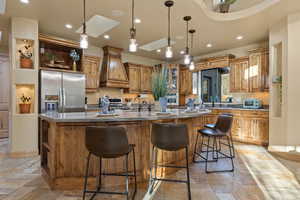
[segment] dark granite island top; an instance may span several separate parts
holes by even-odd
[[[168,110],[168,114],[163,114],[152,111],[152,112],[145,111],[141,112],[126,111],[118,110],[115,112],[116,116],[98,116],[99,112],[87,112],[67,113],[63,113],[51,112],[39,115],[41,119],[53,122],[58,122],[56,123],[62,122],[66,123],[67,122],[116,122],[139,121],[151,121],[169,119],[180,119],[198,117],[210,113],[210,110],[206,109],[195,112],[185,112],[185,110],[179,109],[172,109]]]

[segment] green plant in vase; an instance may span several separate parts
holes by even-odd
[[[70,56],[72,58],[73,62],[73,68],[72,66],[73,71],[77,71],[77,65],[76,61],[77,63],[80,59],[80,56],[76,51],[74,48],[72,51],[71,49]]]
[[[25,96],[23,93],[21,97],[20,96],[21,103],[19,104],[20,112],[20,113],[24,114],[25,113],[30,113],[31,103],[31,97],[29,96]]]
[[[162,112],[166,112],[167,106],[167,99],[166,97],[168,93],[168,84],[167,75],[167,71],[166,67],[163,67],[159,70],[154,70],[152,77],[152,92],[154,99],[156,102],[159,101],[161,109]]]

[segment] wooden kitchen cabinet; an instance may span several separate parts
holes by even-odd
[[[100,81],[100,85],[101,87],[120,88],[129,88],[129,81],[128,76],[126,72],[126,70],[122,62],[121,57],[122,49],[117,48],[108,46],[104,46],[106,47],[103,47],[104,53],[103,61],[101,69]]]
[[[124,63],[127,73],[129,77],[129,88],[125,91],[128,93],[151,93],[152,91],[152,75],[153,69],[151,66],[147,66],[130,63]]]
[[[82,63],[82,70],[85,75],[86,75],[86,91],[89,92],[94,92],[99,88],[100,80],[100,59],[99,57],[89,56],[83,56]]]
[[[255,49],[257,50],[253,50],[249,51],[250,55],[249,56],[249,91],[252,92],[259,92],[268,91],[269,89],[269,54],[267,49]]]
[[[8,128],[9,124],[7,123],[9,123],[8,118],[9,118],[8,113],[8,111],[0,111],[0,138],[7,138],[8,136]]]
[[[185,103],[186,97],[192,94],[192,72],[186,67],[181,66],[180,69],[179,80],[179,105],[185,105]]]
[[[152,77],[153,67],[149,66],[141,66],[141,74],[140,78],[141,82],[141,92],[144,93],[152,93]]]
[[[249,90],[249,58],[247,57],[243,57],[241,58],[235,59],[231,61],[230,68],[230,92],[234,93],[243,92],[248,92]]]
[[[211,120],[207,123],[215,123],[219,115],[223,113],[229,113],[233,114],[233,122],[231,132],[234,141],[242,142],[252,144],[267,146],[269,142],[269,112],[264,110],[249,110],[231,109],[233,110],[227,109],[224,110],[220,109],[213,109],[207,118]]]
[[[180,67],[180,85],[179,83],[180,87],[179,88],[180,94],[188,96],[187,95],[193,94],[192,93],[192,72],[186,67]]]

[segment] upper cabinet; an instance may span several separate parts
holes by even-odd
[[[258,49],[249,51],[250,55],[249,56],[249,70],[250,92],[259,92],[268,91],[269,89],[269,53],[267,49],[263,48],[264,49]]]
[[[228,67],[230,64],[230,60],[235,58],[235,56],[230,54],[229,55],[216,57],[213,57],[201,59],[199,63],[197,63],[194,71],[205,70],[205,69],[220,68]]]
[[[129,76],[129,87],[127,91],[125,92],[132,93],[151,93],[152,91],[152,77],[153,67],[149,66],[140,65],[131,63],[126,63],[123,65],[125,65],[127,73]]]
[[[180,87],[179,91],[180,95],[183,95],[187,96],[191,94],[192,94],[192,72],[186,67],[180,67]]]
[[[152,77],[153,67],[149,66],[141,66],[141,92],[144,93],[151,93],[152,91]]]
[[[86,75],[86,91],[89,92],[94,92],[99,88],[100,78],[100,59],[99,57],[89,56],[83,56],[82,61],[82,70],[85,75]]]
[[[117,48],[108,46],[104,47],[103,46],[104,54],[102,68],[101,67],[100,85],[101,87],[122,88],[129,88],[129,81],[128,76],[126,72],[126,70],[121,60],[121,57],[122,49]]]
[[[231,66],[230,73],[230,92],[234,93],[245,92],[249,92],[249,79],[248,74],[249,58],[247,57],[243,57],[241,58],[235,59],[231,61],[230,68]]]
[[[230,73],[230,91],[234,93],[245,92],[263,92],[269,90],[269,54],[267,49],[257,49],[249,51],[250,54],[249,57],[244,57],[231,60],[230,65],[231,68]]]

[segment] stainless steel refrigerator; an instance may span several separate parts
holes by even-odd
[[[54,71],[40,70],[40,112],[43,113],[51,111],[64,112],[80,112],[85,110],[85,79],[86,79],[84,74],[76,73],[60,72]]]

